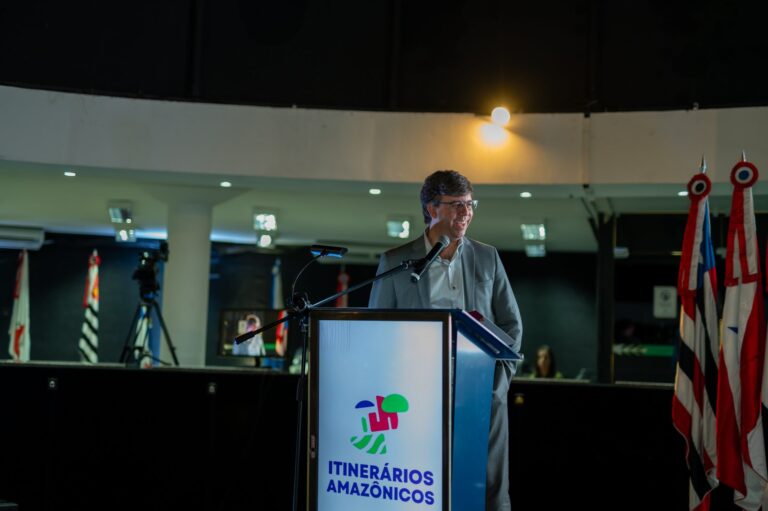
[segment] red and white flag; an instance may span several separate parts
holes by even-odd
[[[337,279],[337,287],[336,292],[339,293],[347,290],[349,282],[349,276],[345,269],[345,265],[341,265]],[[344,308],[348,307],[348,295],[345,294],[337,298],[335,303],[336,307],[340,307]]]
[[[89,257],[88,268],[83,303],[85,310],[85,314],[78,345],[81,361],[86,363],[94,364],[98,362],[99,297],[99,273],[100,257],[95,249]]]
[[[277,257],[272,269],[271,305],[273,310],[279,310],[278,319],[282,319],[286,317],[287,313],[284,302],[282,288],[281,265],[281,260]],[[287,350],[288,336],[288,322],[285,321],[277,325],[275,332],[276,337],[275,342],[275,351],[278,356],[284,356]]]
[[[711,490],[717,485],[715,470],[717,464],[715,431],[717,394],[719,337],[718,333],[717,284],[716,265],[711,236],[708,197],[711,190],[711,181],[701,172],[688,182],[688,194],[690,205],[683,243],[678,282],[678,293],[681,299],[680,341],[672,409],[673,425],[686,440],[686,460],[690,473],[689,510],[709,510]]]
[[[10,341],[9,344],[9,353],[15,362],[27,362],[30,358],[30,319],[28,273],[28,255],[25,249],[19,255],[16,279],[13,297],[13,306],[9,330]]]
[[[731,172],[731,181],[734,186],[727,244],[725,294],[719,368],[717,414],[717,476],[721,483],[734,489],[734,502],[744,509],[755,510],[760,508],[768,475],[761,412],[761,392],[764,368],[766,327],[764,317],[762,284],[751,187],[758,179],[757,167],[746,161],[740,161]]]

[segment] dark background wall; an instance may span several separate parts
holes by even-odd
[[[487,112],[501,102],[520,112],[581,112],[760,105],[768,104],[768,68],[760,65],[768,51],[768,41],[761,34],[768,7],[761,3],[717,0],[668,2],[653,0],[543,0],[536,2],[512,2],[500,0],[352,1],[290,0],[272,2],[181,0],[119,4],[88,1],[20,0],[0,4],[0,83],[108,94],[272,105],[384,110]]]
[[[88,259],[93,249],[97,249],[102,260],[100,268],[100,307],[99,316],[100,360],[107,362],[117,362],[130,329],[132,318],[139,300],[139,285],[131,276],[138,265],[140,250],[155,248],[158,243],[144,243],[132,246],[119,245],[112,238],[50,235],[40,251],[29,251],[29,266],[31,358],[38,360],[79,361],[77,346],[84,316],[83,299],[88,267]],[[0,314],[2,331],[7,333],[12,309],[12,300],[19,250],[0,250]],[[3,349],[3,358],[9,358],[7,349]]]
[[[620,215],[617,221],[616,244],[629,250],[629,257],[615,260],[615,344],[658,345],[668,347],[670,355],[649,357],[629,354],[615,356],[615,380],[634,381],[674,382],[677,347],[679,340],[679,315],[673,318],[657,318],[653,316],[653,295],[655,286],[671,286],[676,288],[680,261],[679,254],[686,222],[687,215],[657,214]],[[721,310],[724,299],[725,258],[729,218],[725,214],[711,216],[711,234],[716,256],[716,269],[718,277],[718,305]],[[764,254],[768,237],[768,215],[759,212],[756,216],[756,228],[759,254]],[[623,333],[628,325],[633,325],[631,337]],[[765,261],[759,260],[762,267]]]
[[[32,358],[36,360],[77,361],[77,346],[83,317],[82,300],[89,254],[95,247],[101,255],[100,345],[102,362],[117,362],[132,326],[131,321],[139,299],[138,282],[132,279],[141,251],[158,249],[157,241],[146,241],[136,244],[118,244],[110,238],[49,234],[42,250],[30,252]],[[537,347],[548,343],[556,352],[558,367],[565,376],[594,379],[597,355],[596,324],[596,258],[594,254],[550,253],[545,258],[529,258],[520,253],[503,252],[501,256],[518,300],[524,324],[523,352],[528,362],[522,374],[531,370]],[[653,286],[676,286],[679,258],[671,253],[680,250],[686,215],[622,215],[617,221],[617,244],[629,249],[629,257],[615,260],[615,321],[618,326],[630,321],[636,325],[634,340],[622,339],[617,327],[615,343],[668,345],[670,355],[662,357],[615,356],[617,380],[673,382],[679,320],[653,318]],[[254,360],[218,356],[221,310],[237,308],[270,308],[271,271],[276,255],[243,245],[212,244],[207,343],[207,365],[252,365]],[[297,291],[307,292],[313,303],[336,292],[339,264],[312,264],[297,282]],[[0,250],[0,331],[7,331],[12,305],[12,295],[18,251]],[[311,257],[305,246],[281,252],[284,297],[288,298],[293,279]],[[724,255],[728,218],[722,214],[711,218],[715,249]],[[351,286],[373,277],[375,266],[346,264]],[[768,232],[768,215],[757,214],[758,239],[762,252]],[[349,306],[366,307],[370,289],[364,288],[349,295]],[[289,355],[301,345],[298,324],[289,329]],[[724,257],[717,257],[721,304],[723,295]],[[8,358],[5,348],[0,357]],[[171,246],[170,257],[176,256]]]
[[[101,361],[117,363],[122,352],[138,300],[138,282],[131,278],[142,250],[155,250],[159,243],[150,240],[137,244],[117,244],[110,238],[50,234],[42,250],[30,253],[32,359],[39,360],[78,361],[76,346],[83,319],[82,301],[88,257],[93,248],[97,248],[102,258],[101,274],[100,331]],[[501,256],[518,300],[524,324],[523,352],[528,362],[521,375],[531,370],[538,346],[548,343],[555,351],[559,368],[569,379],[579,376],[594,380],[597,356],[596,311],[596,258],[594,254],[550,253],[544,258],[529,258],[520,253],[502,252]],[[615,343],[667,345],[669,355],[658,357],[616,355],[614,359],[617,380],[634,381],[673,382],[679,320],[653,318],[653,286],[676,286],[679,258],[671,252],[680,250],[686,215],[622,215],[617,221],[617,244],[629,249],[629,257],[615,260]],[[206,364],[218,366],[253,365],[255,360],[218,356],[221,310],[270,307],[271,271],[276,255],[243,245],[213,244],[211,260]],[[297,291],[307,292],[313,303],[336,292],[339,264],[312,264],[297,282]],[[0,250],[0,329],[7,332],[18,251]],[[305,246],[281,252],[284,297],[289,297],[292,280],[311,257]],[[722,215],[711,218],[715,249],[724,255],[728,218]],[[346,264],[351,286],[373,277],[375,266]],[[349,306],[366,307],[370,289],[364,288],[349,295]],[[768,232],[768,217],[757,214],[758,239],[762,252]],[[301,345],[298,324],[289,328],[289,356]],[[636,326],[633,340],[621,338],[620,327],[629,321]],[[723,293],[724,257],[717,257],[721,304]],[[0,357],[8,358],[5,348]]]
[[[523,353],[527,362],[522,370],[523,374],[534,370],[537,348],[547,343],[556,354],[557,368],[565,377],[574,378],[581,373],[582,377],[592,379],[596,376],[597,352],[596,271],[597,260],[595,254],[561,253],[548,254],[545,258],[529,258],[520,253],[503,253],[502,259],[508,274],[520,308],[523,321]]]
[[[139,301],[139,283],[131,278],[139,263],[139,253],[144,250],[156,250],[158,242],[143,242],[139,244],[118,244],[110,238],[52,235],[40,251],[30,252],[30,297],[32,348],[32,360],[78,361],[77,344],[83,319],[82,301],[89,253],[96,247],[102,258],[100,270],[100,361],[118,362],[128,335],[132,330],[131,320]],[[596,258],[590,254],[549,254],[546,258],[532,259],[518,253],[501,253],[502,259],[519,303],[524,324],[523,353],[533,361],[538,344],[549,343],[558,354],[560,366],[565,375],[573,377],[584,367],[587,377],[593,376],[596,362],[595,271]],[[221,366],[254,364],[252,359],[225,358],[218,355],[221,310],[236,308],[270,308],[271,270],[276,256],[247,246],[214,244],[212,250],[209,298],[207,364]],[[306,270],[297,283],[296,291],[307,293],[314,303],[336,292],[339,265],[315,263]],[[0,250],[0,329],[7,332],[12,306],[12,298],[18,251]],[[288,298],[293,280],[300,270],[311,258],[307,247],[281,253],[284,297]],[[369,265],[347,265],[351,286],[373,277],[377,267]],[[365,288],[349,294],[349,306],[367,307],[369,289]],[[289,331],[289,354],[300,346],[300,333],[296,324]],[[8,359],[7,350],[3,350],[0,357]],[[170,246],[170,261],[175,255]]]

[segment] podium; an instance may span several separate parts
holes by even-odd
[[[314,309],[310,315],[310,386],[308,444],[308,509],[315,511],[428,509],[433,510],[478,511],[485,509],[485,485],[491,398],[496,360],[522,360],[507,344],[508,336],[489,321],[461,310],[435,310]]]

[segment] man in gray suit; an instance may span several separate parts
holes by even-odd
[[[522,324],[518,307],[503,265],[495,248],[465,237],[466,232],[478,203],[472,196],[472,186],[468,179],[454,171],[441,169],[426,178],[421,191],[422,212],[427,227],[423,235],[413,241],[384,253],[381,258],[377,274],[399,265],[403,260],[423,258],[443,235],[448,237],[449,244],[415,284],[411,282],[408,272],[401,272],[392,277],[375,282],[370,295],[369,308],[425,309],[430,308],[455,308],[478,312],[508,333],[513,340],[511,347],[516,352],[520,351],[522,335]],[[495,372],[490,427],[487,475],[486,511],[505,511],[510,509],[509,488],[509,443],[507,397],[510,380],[516,371],[512,362],[497,363]]]

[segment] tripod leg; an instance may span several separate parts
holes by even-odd
[[[175,347],[172,343],[171,338],[165,323],[159,306],[155,300],[153,300],[152,305],[161,324],[162,329],[166,340],[167,345],[174,361],[174,365],[178,367],[180,365],[175,351]]]
[[[120,363],[125,363],[128,359],[128,355],[132,350],[136,340],[138,334],[137,334],[135,326],[140,313],[141,307],[141,302],[137,306],[137,307],[129,328],[128,334],[125,341],[123,350],[119,360]],[[129,345],[130,340],[133,339],[133,343]]]
[[[142,325],[137,328],[137,338],[134,344],[135,357],[139,367],[146,368],[154,366],[154,362],[155,358],[150,345],[150,341],[152,333],[153,324],[152,319],[152,303],[148,302],[145,306],[143,315],[140,320]],[[143,336],[139,344],[139,335]]]

